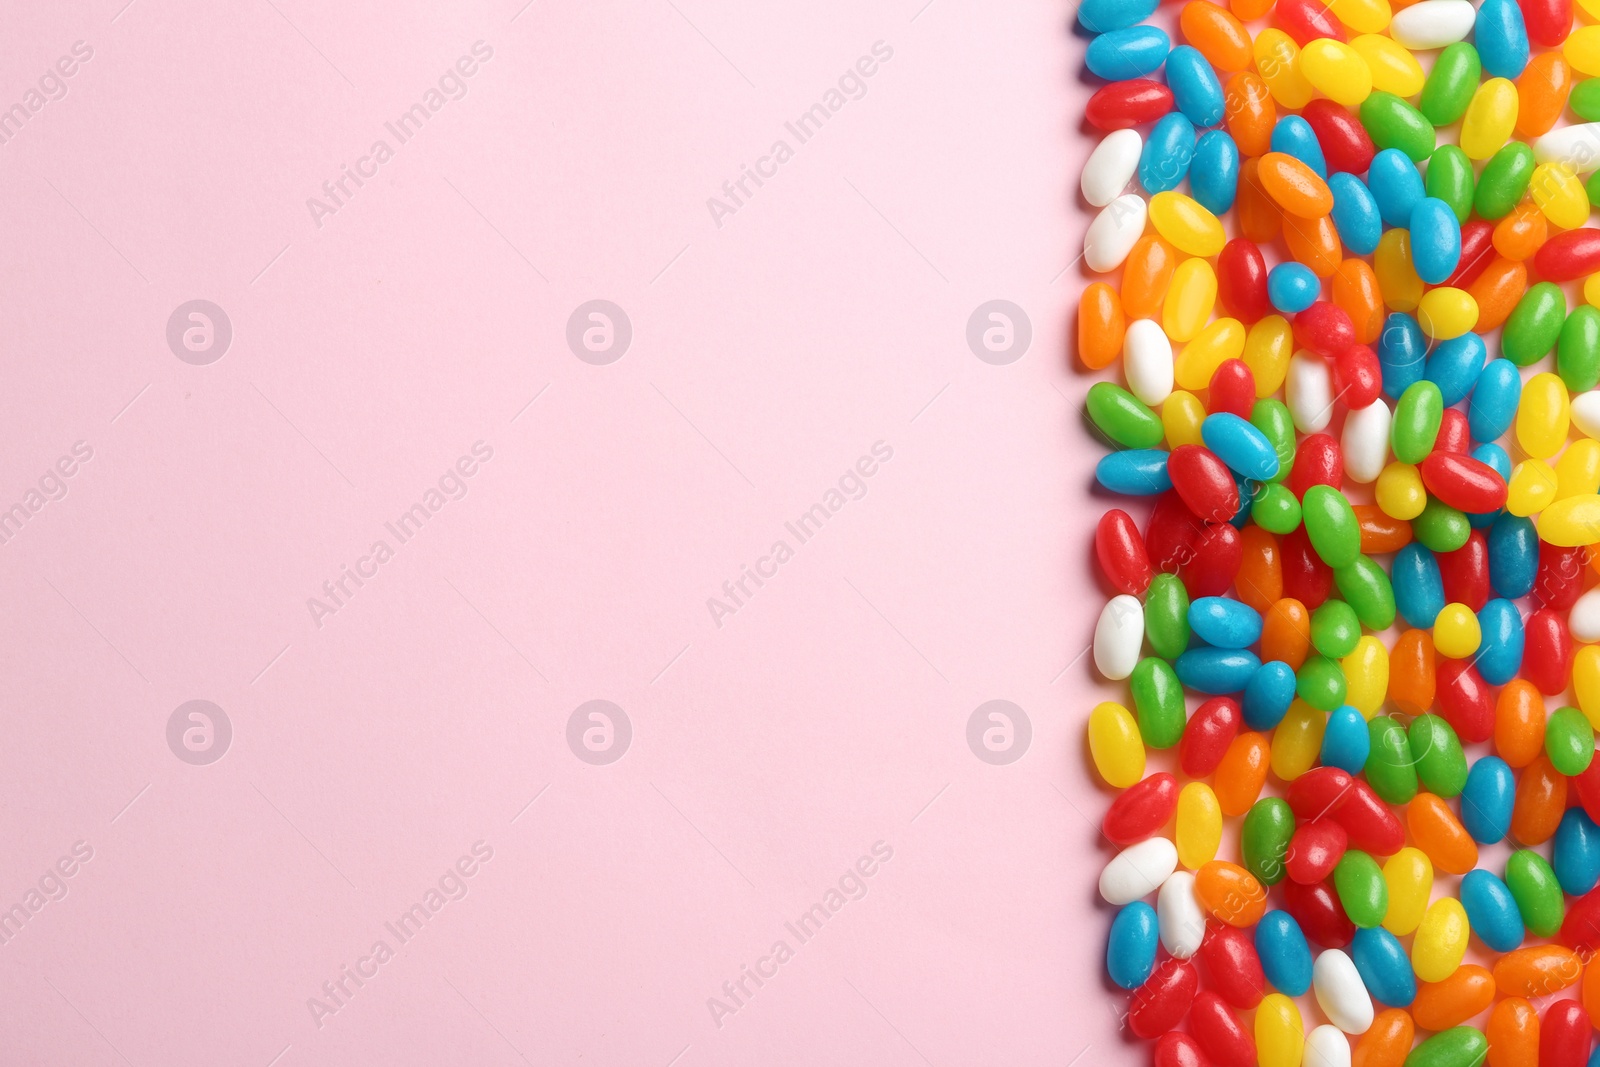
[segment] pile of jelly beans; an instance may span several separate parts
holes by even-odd
[[[1095,667],[1128,696],[1093,707],[1086,729],[1095,769],[1114,796],[1100,828],[1114,849],[1098,880],[1111,914],[1105,970],[1126,995],[1125,1028],[1171,1067],[1600,1067],[1600,760],[1600,390],[1600,229],[1588,225],[1600,192],[1600,0],[1422,0],[1178,0],[1155,26],[1158,0],[1083,0],[1077,12],[1097,88],[1085,118],[1100,139],[1082,171],[1081,195],[1093,210],[1082,261],[1097,275],[1078,303],[1077,358],[1102,378],[1087,389],[1086,414],[1109,448],[1095,474],[1104,491],[1134,500],[1099,517],[1094,549],[1109,596],[1094,633]]]

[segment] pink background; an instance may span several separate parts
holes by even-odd
[[[0,910],[65,888],[0,945],[0,1023],[6,1064],[997,1063],[1143,1062],[1120,1038],[1100,973],[1106,915],[1093,904],[1102,798],[1088,781],[1081,727],[1097,692],[1085,650],[1102,597],[1086,566],[1091,449],[1065,347],[1078,285],[1081,41],[1069,35],[1070,5],[951,0],[763,5],[701,0],[425,4],[99,0],[12,8],[0,41],[0,109],[18,102],[80,40],[94,53],[0,150],[0,256],[6,341],[0,511],[64,484],[0,549],[7,744],[0,751]],[[705,204],[880,41],[894,52],[825,126],[719,227]],[[893,451],[865,487],[720,627],[706,606],[879,441]],[[494,52],[406,145],[319,227],[305,203],[356,161],[479,40]],[[616,363],[581,362],[564,339],[572,310],[600,298],[626,310],[633,341]],[[1012,300],[1031,320],[1031,346],[1009,366],[979,361],[964,336],[975,307]],[[1024,708],[1033,736],[1020,760],[996,767],[968,749],[968,716],[995,698]],[[568,748],[568,716],[596,698],[624,708],[633,736],[621,760],[592,766]],[[194,298],[222,307],[234,337],[215,363],[182,362],[166,342],[168,316]],[[224,757],[193,766],[168,747],[168,718],[187,700],[214,701],[232,726]],[[385,529],[480,440],[494,454],[404,545]],[[405,946],[386,929],[480,841],[494,853]],[[808,944],[785,930],[880,841],[893,853]],[[306,603],[382,538],[394,556],[319,627]],[[714,1021],[707,1001],[785,938],[796,951],[736,1012]],[[333,1013],[315,1016],[306,1002],[384,939],[397,951]],[[80,440],[94,453],[62,484],[44,476]],[[60,883],[47,874],[80,841],[93,857]]]

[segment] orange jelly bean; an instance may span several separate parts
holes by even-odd
[[[1203,865],[1195,874],[1194,892],[1197,902],[1213,917],[1222,922],[1235,927],[1246,928],[1254,925],[1264,914],[1267,896],[1265,888],[1245,868],[1229,862],[1213,860]]]
[[[1347,313],[1355,327],[1357,343],[1371,345],[1380,337],[1386,312],[1376,274],[1372,267],[1362,259],[1347,259],[1340,264],[1333,276],[1332,289],[1333,302]]]
[[[1267,738],[1261,733],[1249,731],[1238,734],[1230,744],[1216,770],[1213,788],[1223,814],[1227,816],[1243,816],[1257,800],[1266,779],[1270,763],[1270,748]]]
[[[1097,282],[1086,287],[1080,299],[1078,319],[1078,349],[1083,365],[1092,370],[1101,369],[1115,360],[1121,353],[1125,331],[1125,323],[1123,309],[1115,291],[1108,284]]]
[[[1412,529],[1410,521],[1391,518],[1376,505],[1356,505],[1353,507],[1360,529],[1360,552],[1368,556],[1397,551],[1412,541]],[[1362,262],[1354,260],[1348,262]]]
[[[1519,996],[1505,999],[1496,1004],[1484,1029],[1488,1040],[1487,1060],[1489,1067],[1537,1067],[1539,1043],[1539,1019],[1533,1005],[1527,1000]]]
[[[1415,1032],[1414,1020],[1404,1009],[1388,1008],[1377,1013],[1371,1025],[1356,1044],[1352,1052],[1351,1067],[1401,1067],[1411,1047]]]
[[[1475,965],[1463,965],[1442,982],[1420,983],[1410,1010],[1417,1026],[1425,1030],[1440,1032],[1463,1023],[1487,1009],[1494,1000],[1496,989],[1494,977],[1488,969]]]
[[[1432,709],[1436,690],[1435,651],[1430,632],[1421,630],[1408,630],[1401,634],[1390,653],[1390,674],[1388,697],[1403,712],[1409,715],[1420,715]]]
[[[1547,52],[1533,58],[1515,82],[1518,99],[1518,110],[1515,127],[1517,133],[1524,138],[1534,138],[1549,131],[1565,109],[1572,82],[1572,68],[1560,52]]]
[[[1330,216],[1313,219],[1298,218],[1285,213],[1281,216],[1286,245],[1292,257],[1309,268],[1318,278],[1327,279],[1335,273],[1342,261],[1342,244]]]
[[[1569,987],[1580,980],[1582,967],[1579,957],[1570,949],[1557,945],[1544,945],[1521,948],[1508,953],[1495,962],[1493,972],[1496,984],[1502,996],[1540,998]]]
[[[1272,9],[1275,0],[1230,0],[1229,6],[1236,17],[1246,23],[1259,19]]]
[[[1495,751],[1512,768],[1526,767],[1544,750],[1546,713],[1542,695],[1534,684],[1524,679],[1514,679],[1502,689],[1497,701],[1495,726],[1493,735]]]
[[[1250,525],[1241,530],[1242,558],[1235,583],[1240,600],[1264,615],[1277,600],[1281,599],[1283,586],[1282,559],[1277,540],[1271,533],[1261,527]]]
[[[1591,1019],[1599,1017],[1600,1007],[1600,966],[1596,966],[1591,963],[1585,967],[1580,993],[1583,1005],[1590,1014]]]
[[[1541,754],[1525,767],[1518,777],[1510,832],[1513,838],[1525,846],[1542,844],[1553,836],[1565,811],[1568,786],[1567,778],[1555,770],[1547,756]]]
[[[1508,260],[1521,263],[1531,257],[1546,240],[1548,228],[1543,212],[1534,204],[1522,203],[1496,224],[1492,234],[1492,243],[1497,253]]]
[[[1125,263],[1120,292],[1122,310],[1129,321],[1148,318],[1157,318],[1161,313],[1179,257],[1177,251],[1159,235],[1147,234],[1135,243]]]
[[[1249,159],[1263,155],[1270,150],[1271,135],[1277,119],[1276,105],[1264,80],[1254,71],[1244,70],[1231,76],[1225,85],[1225,125],[1243,157]]]
[[[1253,48],[1251,36],[1239,19],[1227,10],[1207,0],[1192,0],[1184,6],[1180,16],[1180,29],[1185,39],[1202,54],[1219,73],[1240,72],[1253,63]]]
[[[1260,183],[1258,171],[1259,159],[1249,158],[1242,162],[1235,207],[1241,232],[1248,238],[1259,245],[1268,243],[1276,239],[1282,229],[1282,214]]]
[[[1259,179],[1268,196],[1287,214],[1302,219],[1319,219],[1327,216],[1333,208],[1333,195],[1327,183],[1310,167],[1294,157],[1282,152],[1270,152],[1261,157],[1258,168]]]
[[[1445,801],[1432,793],[1419,793],[1407,806],[1407,824],[1414,842],[1428,857],[1437,869],[1450,874],[1464,874],[1477,865],[1478,847]]]
[[[1279,659],[1297,672],[1309,654],[1311,633],[1310,614],[1300,601],[1292,598],[1283,598],[1274,602],[1264,614],[1261,644],[1263,663]]]
[[[1526,290],[1527,271],[1523,264],[1497,256],[1467,291],[1478,305],[1479,315],[1473,332],[1486,334],[1501,326],[1509,316]]]

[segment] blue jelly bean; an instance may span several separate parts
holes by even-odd
[[[1296,920],[1285,911],[1274,909],[1266,912],[1255,928],[1254,943],[1267,981],[1279,991],[1290,997],[1301,997],[1309,990],[1312,979],[1313,961],[1308,943]]]
[[[1253,653],[1240,649],[1209,647],[1196,647],[1183,652],[1172,665],[1182,685],[1198,692],[1213,695],[1229,694],[1243,691],[1260,666],[1260,659]]]
[[[1262,617],[1256,610],[1243,602],[1226,597],[1211,596],[1197,598],[1189,605],[1188,620],[1191,630],[1207,644],[1223,649],[1243,649],[1259,640],[1263,625]]]
[[[1152,129],[1142,150],[1138,170],[1139,184],[1150,194],[1177,188],[1189,173],[1196,147],[1195,129],[1189,119],[1179,112],[1170,112],[1159,120]]]
[[[1481,637],[1479,649],[1475,656],[1475,666],[1484,681],[1497,686],[1506,684],[1516,676],[1523,658],[1525,639],[1523,620],[1516,606],[1509,599],[1497,598],[1488,601],[1478,614]]]
[[[1527,595],[1533,589],[1538,563],[1538,539],[1534,523],[1531,519],[1506,513],[1500,516],[1490,528],[1487,538],[1491,587],[1501,598],[1514,599]]]
[[[1159,449],[1131,449],[1109,453],[1096,464],[1096,480],[1105,488],[1120,495],[1143,496],[1164,493],[1173,486],[1167,469],[1169,452]]]
[[[1125,989],[1136,989],[1148,979],[1154,968],[1159,940],[1158,914],[1148,903],[1137,901],[1124,906],[1117,914],[1111,925],[1106,954],[1107,972],[1115,983]]]
[[[1506,884],[1489,871],[1480,868],[1467,872],[1459,885],[1459,899],[1467,915],[1471,930],[1491,949],[1497,952],[1507,952],[1521,946],[1525,931],[1520,912]]]
[[[1275,124],[1270,140],[1270,150],[1289,155],[1308,166],[1321,177],[1326,179],[1328,175],[1323,149],[1309,122],[1297,115],[1287,115]]]
[[[1324,731],[1319,760],[1323,765],[1336,767],[1354,775],[1362,772],[1370,752],[1370,733],[1365,719],[1355,708],[1345,705],[1330,714]]]
[[[1286,315],[1300,312],[1311,306],[1320,296],[1321,282],[1310,268],[1296,262],[1286,262],[1273,267],[1268,274],[1268,296],[1273,308]]]
[[[1285,715],[1296,695],[1296,674],[1286,662],[1275,660],[1262,664],[1246,685],[1242,699],[1242,718],[1251,730],[1267,730],[1275,728]]]
[[[1467,832],[1480,844],[1492,844],[1503,840],[1510,828],[1516,787],[1515,777],[1510,767],[1500,757],[1486,756],[1479,759],[1472,765],[1460,798],[1460,819]]]
[[[1530,44],[1522,12],[1515,0],[1482,0],[1474,26],[1474,44],[1479,56],[1484,77],[1516,79],[1527,66],[1530,55]]]
[[[1224,130],[1209,130],[1200,137],[1195,150],[1189,173],[1192,198],[1220,217],[1231,209],[1236,198],[1240,169],[1240,154],[1232,137]]]
[[[1418,275],[1428,285],[1442,284],[1455,270],[1461,258],[1461,239],[1460,224],[1452,207],[1441,199],[1425,196],[1414,204],[1409,220],[1411,258]]]
[[[1375,1000],[1391,1007],[1407,1007],[1415,998],[1417,990],[1415,977],[1409,957],[1397,938],[1385,928],[1356,929],[1351,946],[1351,957],[1367,990]]]
[[[1410,386],[1423,379],[1427,341],[1417,320],[1411,314],[1395,312],[1386,317],[1380,337],[1377,352],[1379,360],[1384,394],[1396,401]]]
[[[1241,504],[1229,523],[1237,529],[1242,530],[1250,521],[1252,508],[1261,483],[1233,472],[1233,476]]]
[[[1331,217],[1341,241],[1349,251],[1357,255],[1370,255],[1375,251],[1381,237],[1383,225],[1376,201],[1367,185],[1354,175],[1340,171],[1327,180],[1334,199]]]
[[[1120,81],[1145,77],[1159,69],[1166,60],[1171,44],[1169,36],[1158,28],[1146,25],[1137,25],[1101,34],[1090,42],[1086,51],[1086,65],[1093,74],[1108,81]]]
[[[1203,443],[1236,474],[1259,481],[1269,481],[1279,473],[1280,461],[1270,442],[1264,434],[1248,421],[1230,412],[1218,412],[1209,415],[1202,421],[1201,432]]]
[[[1510,429],[1518,407],[1522,385],[1517,366],[1508,359],[1500,358],[1487,362],[1479,375],[1468,411],[1470,433],[1473,439],[1486,442],[1497,440]]]
[[[1571,808],[1564,813],[1554,838],[1551,865],[1563,889],[1567,894],[1575,896],[1587,893],[1600,881],[1600,829],[1582,808]]]
[[[1446,407],[1452,407],[1468,397],[1474,389],[1487,357],[1487,348],[1478,334],[1469,332],[1458,337],[1438,343],[1425,362],[1424,378],[1438,385]]]
[[[1148,19],[1157,9],[1159,0],[1083,0],[1078,9],[1078,22],[1088,31],[1098,34],[1132,27]]]
[[[1494,443],[1480,444],[1471,453],[1472,457],[1494,469],[1504,481],[1509,481],[1512,468],[1509,457],[1504,448]],[[1483,513],[1468,513],[1469,524],[1475,529],[1487,529],[1502,514],[1503,508],[1495,511]]]
[[[1221,84],[1212,66],[1198,50],[1187,44],[1171,48],[1166,60],[1166,81],[1173,94],[1176,107],[1199,128],[1214,127],[1223,120],[1224,109],[1224,96]]]
[[[1375,200],[1384,223],[1392,227],[1410,227],[1412,210],[1425,196],[1424,182],[1414,162],[1399,149],[1389,148],[1376,153],[1370,165],[1366,182]]]
[[[1420,542],[1411,542],[1396,552],[1391,565],[1391,579],[1397,610],[1407,624],[1414,628],[1425,629],[1431,628],[1437,616],[1446,604],[1441,572],[1434,554]]]
[[[1595,1048],[1591,1051],[1584,1067],[1600,1067],[1600,1044],[1597,1044]]]

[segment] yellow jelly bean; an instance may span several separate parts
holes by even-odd
[[[1570,425],[1570,402],[1565,382],[1555,373],[1545,372],[1534,375],[1524,384],[1517,413],[1515,428],[1517,442],[1528,456],[1538,459],[1547,459],[1557,453],[1566,442]]]
[[[1340,661],[1347,683],[1346,703],[1355,708],[1369,721],[1381,706],[1387,692],[1389,677],[1389,661],[1387,649],[1377,637],[1369,634],[1360,638],[1354,650]]]
[[[1430,290],[1421,298],[1417,310],[1417,319],[1427,337],[1441,341],[1460,337],[1473,329],[1478,319],[1478,307],[1474,298],[1466,291],[1458,288],[1441,286]]]
[[[1311,100],[1314,90],[1298,67],[1299,48],[1289,36],[1281,30],[1268,28],[1256,35],[1253,46],[1255,64],[1272,97],[1283,107],[1297,111]]]
[[[1214,859],[1220,845],[1223,824],[1219,801],[1210,787],[1202,782],[1190,782],[1183,787],[1178,799],[1175,828],[1177,849],[1180,863],[1186,868],[1194,871]]]
[[[1257,1007],[1254,1023],[1254,1033],[1259,1067],[1300,1067],[1304,1048],[1304,1029],[1302,1017],[1293,1000],[1281,993],[1270,993],[1263,998]]]
[[[1169,447],[1174,449],[1186,444],[1202,444],[1202,423],[1207,413],[1201,401],[1192,393],[1182,390],[1175,390],[1161,405],[1161,415],[1166,441]]]
[[[1444,897],[1430,904],[1417,927],[1411,951],[1413,969],[1420,980],[1426,982],[1444,981],[1461,963],[1468,944],[1470,930],[1467,916],[1461,902],[1451,897]]]
[[[1349,44],[1365,59],[1371,74],[1373,89],[1402,97],[1411,97],[1421,93],[1425,83],[1425,73],[1414,55],[1391,38],[1374,32],[1355,37]],[[1333,5],[1336,12],[1340,3],[1352,0],[1340,0]]]
[[[1379,34],[1388,27],[1392,18],[1392,9],[1389,0],[1332,0],[1328,7],[1339,21],[1358,34]]]
[[[1514,129],[1519,109],[1519,99],[1515,84],[1507,78],[1492,78],[1480,85],[1473,96],[1463,119],[1460,131],[1459,146],[1469,159],[1477,161],[1489,158],[1507,143]]]
[[[1188,258],[1178,265],[1170,281],[1164,300],[1162,318],[1163,330],[1173,342],[1188,342],[1196,336],[1209,320],[1217,297],[1218,281],[1210,263],[1200,258]]]
[[[1108,784],[1118,788],[1130,787],[1144,777],[1146,752],[1136,721],[1126,707],[1110,702],[1102,702],[1093,709],[1089,717],[1088,734],[1092,758],[1101,776]]]
[[[1578,6],[1588,18],[1600,22],[1600,0],[1578,0]]]
[[[1175,378],[1179,388],[1193,390],[1206,388],[1218,367],[1224,362],[1242,356],[1248,334],[1242,323],[1232,318],[1221,318],[1210,323],[1178,353],[1174,363]]]
[[[1258,399],[1271,396],[1282,387],[1294,349],[1292,326],[1280,315],[1267,315],[1249,328],[1242,358],[1254,375]]]
[[[1314,89],[1338,103],[1351,108],[1358,105],[1371,94],[1373,81],[1372,74],[1364,59],[1348,44],[1328,38],[1320,38],[1308,42],[1300,51],[1298,58],[1301,73]]]
[[[1521,517],[1526,517],[1541,511],[1555,500],[1558,482],[1553,467],[1541,460],[1528,460],[1513,467],[1512,476],[1508,484],[1507,510],[1512,514]]]
[[[1423,283],[1416,271],[1412,260],[1408,230],[1394,227],[1382,235],[1374,255],[1374,268],[1385,303],[1392,311],[1411,312],[1417,308],[1423,296]]]
[[[1579,707],[1594,728],[1600,729],[1600,646],[1586,645],[1580,647],[1574,658],[1572,673],[1572,684]]]
[[[1600,27],[1588,26],[1574,31],[1566,40],[1563,46],[1563,55],[1573,68],[1584,75],[1593,76],[1600,75]]]
[[[1317,762],[1327,719],[1327,714],[1316,709],[1299,698],[1294,698],[1287,713],[1271,737],[1271,770],[1283,781],[1292,781],[1308,770]]]
[[[1545,508],[1537,521],[1537,532],[1541,540],[1558,547],[1577,547],[1589,545],[1600,539],[1600,494],[1568,498],[1551,504]]]
[[[1151,197],[1148,207],[1149,220],[1159,234],[1175,247],[1191,256],[1210,257],[1219,254],[1227,240],[1222,224],[1213,213],[1188,196],[1172,191],[1163,191]]]
[[[1600,273],[1589,275],[1584,284],[1583,291],[1586,302],[1600,309]],[[1595,1],[1600,4],[1600,0]]]
[[[1574,496],[1600,493],[1600,442],[1587,437],[1571,443],[1562,454],[1555,465],[1557,480],[1556,500]]]
[[[1381,471],[1375,487],[1375,499],[1383,513],[1391,518],[1408,521],[1421,514],[1427,504],[1427,493],[1418,468],[1413,465],[1396,461],[1389,464]]]
[[[1388,890],[1388,907],[1382,926],[1398,938],[1412,933],[1421,922],[1429,903],[1434,874],[1431,861],[1422,850],[1413,846],[1406,846],[1384,862],[1383,874]]]
[[[1434,643],[1437,654],[1452,659],[1462,659],[1472,656],[1477,650],[1481,642],[1481,630],[1477,617],[1467,605],[1459,603],[1449,603],[1441,610],[1434,623]]]
[[[1544,163],[1536,167],[1530,181],[1529,189],[1535,203],[1550,223],[1564,229],[1574,229],[1584,225],[1590,215],[1590,206],[1584,186],[1571,169],[1561,163]]]

